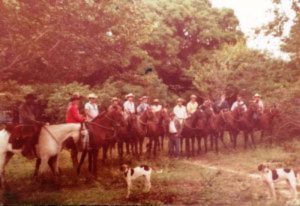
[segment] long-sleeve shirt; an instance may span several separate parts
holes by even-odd
[[[67,109],[66,118],[66,123],[80,123],[85,121],[85,120],[84,116],[79,113],[79,110],[77,105],[75,104],[70,103]]]
[[[152,105],[151,107],[153,112],[158,112],[162,110],[162,105]]]
[[[247,109],[247,107],[243,101],[238,102],[237,100],[236,102],[234,102],[231,108],[231,111],[235,110],[238,106],[241,106],[244,110],[245,112]]]
[[[123,105],[124,109],[125,112],[134,113],[135,113],[135,107],[134,102],[126,101],[125,101]]]
[[[187,113],[190,115],[194,113],[197,109],[198,107],[198,103],[196,102],[190,102],[192,101],[188,102],[187,107]]]
[[[34,112],[34,105],[33,105],[24,104],[19,107],[19,122],[22,124],[31,124],[35,123],[36,118]]]
[[[137,108],[137,112],[140,113],[146,111],[146,110],[149,106],[149,104],[147,103],[141,103]]]
[[[175,114],[176,118],[178,118],[180,120],[186,119],[187,117],[187,112],[186,107],[182,105],[183,106],[176,105],[173,110],[173,111]]]
[[[91,121],[96,117],[100,114],[99,113],[98,105],[94,103],[88,102],[85,105],[85,111],[87,119],[87,121]]]

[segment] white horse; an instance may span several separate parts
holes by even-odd
[[[88,135],[88,132],[84,125],[82,126],[78,123],[65,123],[67,124],[51,125],[47,125],[42,128],[39,137],[38,143],[36,146],[36,153],[38,157],[37,161],[35,175],[41,175],[48,169],[48,165],[55,176],[59,173],[58,163],[58,159],[59,155],[63,148],[63,144],[67,139],[71,137],[76,144],[80,140],[80,136],[84,136]]]
[[[58,175],[58,157],[60,153],[63,148],[63,144],[65,140],[71,137],[76,144],[78,142],[81,135],[85,136],[89,133],[85,128],[85,126],[81,127],[81,124],[77,123],[64,123],[66,124],[50,125],[46,125],[42,127],[39,137],[37,145],[35,146],[38,159],[37,159],[35,171],[35,175],[40,175],[47,170],[49,166],[54,175]],[[10,133],[5,129],[0,130],[0,131],[0,180],[1,186],[4,185],[5,181],[4,175],[5,167],[13,154],[20,153],[21,149],[17,150],[13,149],[12,143],[9,143]]]

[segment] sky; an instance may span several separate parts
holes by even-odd
[[[259,27],[271,21],[274,17],[270,11],[274,8],[271,0],[211,0],[213,6],[218,8],[222,8],[224,7],[233,9],[236,15],[240,22],[240,28],[247,37],[248,41],[247,42],[248,47],[261,50],[262,51],[266,51],[272,54],[273,56],[285,59],[289,59],[287,54],[280,51],[280,46],[281,42],[280,38],[268,37],[261,35],[258,36],[254,35],[255,28]],[[288,14],[290,21],[285,25],[284,35],[288,37],[295,13],[291,9],[291,0],[285,0],[280,9]]]

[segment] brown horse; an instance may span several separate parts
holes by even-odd
[[[261,141],[262,143],[265,134],[267,134],[271,137],[269,138],[271,145],[272,143],[272,136],[273,122],[275,117],[279,116],[279,110],[276,105],[274,105],[270,108],[266,108],[262,114],[258,117],[258,120],[256,125],[259,131],[260,129],[261,133]]]
[[[147,137],[149,138],[148,149],[148,155],[151,156],[151,151],[153,147],[153,155],[155,158],[157,151],[163,151],[163,144],[164,138],[166,131],[166,120],[168,119],[168,115],[166,110],[162,110],[154,113],[152,111],[150,108],[147,112],[148,113],[148,117],[150,116],[150,117],[147,123]],[[161,136],[161,145],[159,139]],[[149,113],[151,113],[153,114],[149,115]]]
[[[201,140],[203,137],[206,150],[207,152],[207,136],[208,132],[206,129],[207,122],[208,118],[207,114],[203,111],[199,109],[195,112],[189,117],[184,121],[182,130],[181,135],[181,151],[182,153],[183,141],[184,139],[185,141],[186,151],[186,155],[189,157],[195,154],[195,150],[194,145],[196,137],[198,140],[198,153],[200,153],[201,147]]]
[[[117,134],[118,128],[125,124],[125,122],[122,111],[119,107],[115,106],[110,108],[107,112],[103,113],[95,118],[93,121],[86,124],[89,131],[90,137],[90,145],[91,149],[88,151],[85,149],[81,157],[80,162],[77,169],[77,173],[79,174],[86,155],[88,153],[88,160],[89,164],[88,168],[89,172],[93,174],[96,179],[97,177],[97,162],[99,150],[101,146],[103,146],[108,139],[115,138]]]

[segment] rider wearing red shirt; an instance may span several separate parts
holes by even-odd
[[[85,121],[84,115],[80,114],[79,109],[80,96],[78,95],[73,95],[73,98],[72,96],[71,101],[68,106],[66,116],[66,123],[81,123]]]

